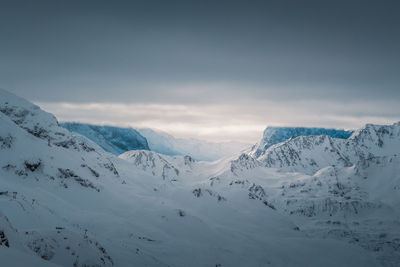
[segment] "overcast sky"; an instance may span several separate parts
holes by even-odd
[[[35,1],[1,0],[0,8],[0,87],[33,101],[54,114],[62,121],[68,120],[125,126],[158,128],[180,137],[193,137],[211,140],[237,140],[249,142],[257,141],[266,125],[318,126],[344,128],[357,128],[366,123],[389,123],[400,120],[400,1],[284,1],[83,1]]]

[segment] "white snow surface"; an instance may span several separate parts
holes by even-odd
[[[298,137],[269,147],[261,158],[255,159],[250,151],[211,162],[196,161],[191,156],[167,156],[144,150],[128,151],[118,157],[106,152],[94,143],[59,126],[55,117],[25,100],[0,89],[0,261],[2,266],[256,266],[400,266],[400,220],[398,207],[400,203],[400,124],[378,126],[368,125],[356,132],[347,140],[321,136]]]

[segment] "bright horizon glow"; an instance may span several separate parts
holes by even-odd
[[[189,105],[155,104],[90,103],[73,103],[37,102],[36,104],[46,111],[53,113],[61,122],[76,122],[124,127],[141,128],[150,128],[168,133],[178,138],[192,138],[218,142],[232,141],[252,144],[257,142],[261,138],[263,130],[268,126],[317,127],[348,129],[357,129],[368,123],[385,124],[397,122],[396,117],[389,114],[381,114],[372,108],[371,103],[362,102],[349,105],[340,105],[324,102],[313,103],[309,101],[288,101],[284,104],[263,100],[262,104],[258,105]],[[395,108],[396,102],[391,103],[385,103],[387,107],[391,105]],[[317,109],[321,112],[313,112]],[[370,111],[364,113],[364,109]]]

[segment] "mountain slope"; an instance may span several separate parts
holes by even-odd
[[[105,150],[116,155],[118,155],[124,152],[132,150],[149,150],[146,138],[142,136],[139,132],[131,128],[123,128],[108,126],[100,126],[78,123],[67,122],[59,124],[63,127],[69,130],[69,131],[78,133],[86,137],[96,143],[100,146]]]

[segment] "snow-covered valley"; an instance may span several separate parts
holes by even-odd
[[[368,125],[353,133],[317,135],[312,134],[292,136],[276,143],[264,139],[251,148],[213,162],[197,161],[189,156],[168,156],[147,150],[136,150],[125,152],[118,157],[105,151],[97,144],[60,126],[55,117],[25,100],[0,89],[0,257],[5,266],[27,266],[28,262],[36,266],[313,266],[400,266],[400,123],[389,125]]]

